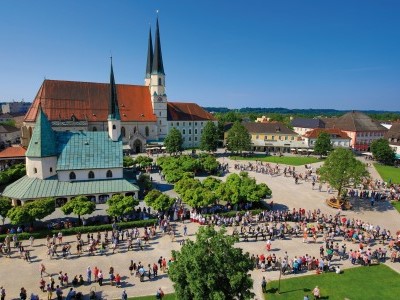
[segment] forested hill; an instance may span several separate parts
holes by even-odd
[[[350,110],[321,109],[291,109],[278,107],[276,108],[258,108],[248,107],[237,109],[231,109],[224,107],[202,107],[209,112],[220,113],[224,113],[232,111],[236,112],[245,113],[266,113],[264,114],[273,113],[289,114],[304,115],[342,115],[350,111]],[[393,111],[371,110],[356,110],[363,112],[367,114],[400,114],[400,111]]]
[[[288,117],[290,116],[297,117],[329,117],[340,116],[350,111],[350,110],[322,109],[302,109],[274,108],[254,108],[248,107],[237,109],[231,109],[224,107],[205,107],[203,108],[209,112],[214,113],[217,117],[223,115],[232,114],[250,117],[250,119],[254,119],[263,115],[272,116],[284,115]],[[392,111],[370,110],[358,110],[365,113],[370,116],[374,119],[379,120],[384,120],[391,121],[400,119],[400,111]]]

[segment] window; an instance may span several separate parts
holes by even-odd
[[[288,140],[288,136],[285,136],[285,140]]]
[[[198,133],[197,129],[194,129],[194,134],[197,134]]]
[[[203,133],[203,129],[201,129],[201,135]]]
[[[189,134],[192,134],[192,132],[190,128],[189,130]]]
[[[36,175],[37,172],[37,168],[34,168],[34,172]]]
[[[160,78],[158,78],[158,85],[162,85],[162,79]]]
[[[145,134],[147,138],[149,135],[149,128],[147,125],[145,128]]]
[[[116,129],[116,125],[114,123],[112,126],[113,131],[114,130]]]
[[[254,138],[259,139],[259,135],[255,135],[257,136]]]
[[[272,136],[271,139],[274,140],[275,140],[275,136]]]
[[[203,126],[203,122],[201,122],[201,126]]]
[[[69,177],[70,180],[75,180],[76,178],[76,174],[74,172],[70,172]]]
[[[185,126],[185,122],[184,121],[182,125]]]
[[[161,126],[162,123],[160,119],[159,123]]]
[[[183,135],[187,134],[186,133],[185,129],[183,129],[182,132]]]
[[[179,126],[179,122],[178,123],[177,121],[176,126]]]
[[[191,141],[191,137],[189,137],[188,140]]]
[[[50,168],[50,173],[54,172],[53,171],[53,168],[51,166]]]
[[[91,170],[88,174],[88,178],[90,179],[94,179],[95,177],[93,170],[92,172]]]
[[[159,116],[161,117],[161,112],[159,112]]]
[[[197,126],[197,122],[195,122],[194,125]]]
[[[108,170],[106,174],[107,179],[108,178],[112,178],[113,176],[112,171],[110,170]]]
[[[194,137],[194,141],[197,141],[197,137]]]
[[[189,122],[189,126],[191,126],[191,122]]]
[[[126,132],[125,127],[121,127],[121,133],[122,137],[125,137],[126,136]]]
[[[93,127],[92,130],[94,132],[98,131],[97,130],[97,127]]]

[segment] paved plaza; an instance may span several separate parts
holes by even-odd
[[[20,287],[26,287],[29,296],[32,292],[39,295],[41,299],[46,299],[48,295],[39,291],[40,272],[39,268],[41,263],[45,265],[48,272],[52,274],[58,284],[57,274],[61,271],[68,274],[70,282],[75,275],[82,274],[86,280],[86,270],[89,265],[92,269],[96,266],[103,271],[105,279],[108,279],[108,271],[111,266],[122,276],[123,289],[126,289],[129,297],[144,295],[155,295],[158,288],[161,287],[165,293],[173,293],[172,283],[166,275],[159,271],[159,278],[140,282],[138,278],[131,276],[128,268],[131,260],[137,263],[141,261],[144,266],[157,262],[160,256],[171,258],[171,250],[178,250],[183,236],[183,225],[177,222],[176,226],[178,234],[174,242],[169,236],[164,236],[159,232],[144,250],[127,251],[124,241],[118,253],[112,254],[110,250],[106,255],[88,256],[86,252],[80,258],[73,255],[66,259],[59,258],[51,259],[46,254],[45,240],[36,240],[34,247],[27,247],[31,250],[32,264],[20,259],[15,251],[12,258],[1,257],[0,272],[0,284],[6,289],[7,299],[18,298]],[[281,176],[272,177],[268,175],[252,172],[248,172],[260,182],[264,182],[271,188],[273,195],[268,201],[273,201],[276,209],[297,209],[302,208],[314,210],[319,208],[322,213],[334,214],[338,212],[327,206],[324,201],[329,195],[326,191],[325,185],[320,193],[316,187],[314,191],[310,182],[301,182],[296,185],[293,178]],[[392,234],[400,229],[400,220],[398,212],[387,202],[376,202],[374,208],[370,206],[369,201],[355,203],[355,210],[342,212],[342,215],[348,218],[360,219],[390,230]],[[317,244],[311,243],[303,243],[301,237],[290,239],[272,241],[272,252],[278,257],[283,257],[285,250],[290,257],[308,254],[319,258],[319,247],[324,244],[320,235]],[[119,299],[123,290],[110,285],[109,281],[105,280],[105,285],[101,287],[96,283],[75,288],[87,295],[92,289],[105,299]],[[264,275],[269,280],[278,279],[279,271],[262,272],[254,269],[250,274],[254,280],[254,291],[257,299],[263,299],[261,291],[261,280]],[[265,241],[250,242],[241,242],[236,245],[253,255],[266,254]],[[174,192],[166,182],[162,182],[158,174],[152,174],[156,186],[175,196]],[[196,223],[186,223],[188,227],[189,238],[194,238],[194,234],[200,225]],[[230,172],[240,172],[232,168],[235,162],[225,158],[219,158],[220,162],[230,164]],[[332,264],[343,265],[342,269],[352,266],[349,261],[339,261],[335,259]],[[72,253],[75,253],[75,236],[64,237],[65,241],[73,242],[72,247]],[[387,262],[390,267],[400,273],[400,264]],[[374,168],[370,166],[369,170],[374,178],[380,178]],[[348,243],[347,251],[357,246]],[[304,167],[296,167],[297,171],[304,172]],[[51,218],[56,216],[61,212],[57,211]],[[320,164],[315,164],[311,167],[316,168]],[[64,297],[67,293],[67,289],[64,289]],[[29,245],[26,240],[23,245]],[[86,242],[86,235],[82,236]],[[305,274],[314,274],[314,272],[309,272]],[[98,211],[94,214],[102,213]]]

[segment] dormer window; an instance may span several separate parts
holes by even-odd
[[[115,130],[116,129],[116,125],[114,124],[113,123],[112,129]]]
[[[107,179],[108,178],[112,178],[113,176],[112,171],[110,170],[108,170],[106,174]]]
[[[91,170],[88,174],[88,178],[90,179],[94,179],[95,177],[93,170],[92,172]]]
[[[69,177],[70,180],[75,180],[76,178],[76,174],[74,172],[70,172]]]

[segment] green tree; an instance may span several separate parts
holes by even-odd
[[[164,141],[164,144],[166,148],[166,151],[172,155],[182,151],[183,149],[182,144],[183,146],[183,139],[180,131],[174,127],[169,131],[169,132]]]
[[[138,165],[142,168],[144,168],[152,165],[153,159],[153,158],[147,156],[139,155],[141,156],[137,156],[133,162],[134,164]]]
[[[219,163],[214,156],[210,155],[204,155],[200,156],[200,162],[202,170],[210,174],[216,173],[219,167]]]
[[[219,137],[218,136],[218,129],[214,122],[208,121],[203,129],[203,132],[201,136],[200,149],[206,151],[210,152],[213,151],[213,152],[217,150]]]
[[[46,199],[41,199],[26,203],[22,206],[16,206],[9,210],[7,217],[10,218],[12,224],[18,224],[29,223],[32,227],[34,221],[42,219],[49,215],[55,211],[55,203],[54,199],[50,198],[44,198]]]
[[[115,217],[120,217],[127,214],[131,213],[134,211],[134,207],[138,205],[139,204],[139,200],[134,198],[133,196],[124,196],[120,194],[113,195],[113,196],[107,200],[108,207],[107,212],[110,216]]]
[[[175,200],[167,195],[162,193],[158,190],[152,190],[145,196],[144,200],[146,204],[147,205],[160,212],[164,212],[167,210],[174,204]]]
[[[317,154],[321,156],[323,155],[325,156],[332,150],[332,146],[330,136],[327,132],[322,132],[318,135],[314,148],[315,154]]]
[[[173,250],[172,253],[174,260],[169,269],[168,275],[173,282],[177,299],[205,300],[239,299],[250,299],[255,296],[251,291],[254,283],[248,273],[252,270],[254,265],[248,253],[243,253],[243,249],[233,246],[239,240],[232,236],[227,236],[225,228],[217,231],[212,227],[200,227],[196,235],[196,241],[188,240],[182,247],[180,251]]]
[[[230,130],[228,131],[227,136],[227,147],[229,151],[242,153],[240,152],[244,151],[249,150],[251,146],[251,137],[248,131],[241,123],[237,122],[235,122]]]
[[[390,148],[388,140],[382,138],[372,142],[370,148],[373,155],[378,161],[386,165],[393,165],[395,160],[395,153],[391,147]]]
[[[126,168],[131,166],[134,165],[134,161],[132,157],[128,156],[124,156],[123,159],[123,167],[125,167]]]
[[[324,163],[322,167],[318,170],[321,180],[327,182],[334,188],[338,190],[338,197],[342,196],[342,191],[344,187],[350,184],[356,185],[362,182],[363,179],[369,176],[369,174],[364,164],[355,158],[351,150],[342,148],[338,148],[330,153]]]
[[[5,197],[0,197],[0,215],[2,218],[2,222],[4,226],[5,219],[9,210],[12,208],[12,204],[10,199]]]
[[[72,213],[78,216],[78,224],[81,224],[81,216],[84,215],[90,214],[94,212],[96,208],[96,204],[88,199],[86,196],[77,196],[73,198],[62,206],[61,208],[62,212],[66,215],[68,215]]]
[[[202,182],[202,185],[206,188],[212,191],[216,191],[220,184],[221,184],[221,180],[218,179],[213,177],[209,176]]]
[[[140,174],[137,180],[138,186],[139,184],[140,189],[146,192],[152,189],[152,182],[149,174],[141,173],[143,174]]]

